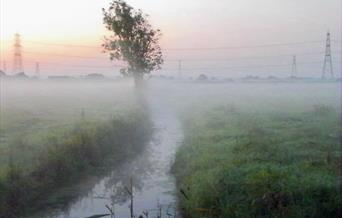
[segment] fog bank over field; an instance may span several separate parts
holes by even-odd
[[[131,80],[113,81],[61,81],[1,80],[0,161],[3,170],[8,166],[10,157],[14,157],[15,163],[30,171],[37,165],[36,157],[42,158],[46,156],[45,152],[50,150],[49,157],[53,160],[59,156],[64,164],[63,157],[74,154],[79,142],[78,133],[82,134],[89,139],[86,143],[94,151],[112,147],[120,150],[113,155],[122,153],[129,158],[102,168],[101,173],[95,176],[91,173],[83,178],[70,181],[66,184],[67,189],[54,194],[51,199],[47,198],[43,210],[39,204],[33,205],[41,209],[33,211],[43,217],[83,217],[106,212],[105,204],[114,203],[117,215],[126,218],[129,214],[129,198],[124,188],[133,177],[135,197],[135,210],[138,215],[146,210],[161,207],[165,216],[168,211],[178,212],[179,196],[174,176],[170,172],[177,150],[187,141],[183,140],[184,135],[189,138],[187,126],[196,115],[204,119],[213,120],[206,127],[210,128],[219,126],[222,119],[233,119],[235,115],[240,115],[240,120],[257,124],[260,117],[270,118],[280,116],[280,120],[292,122],[291,116],[300,116],[310,113],[329,113],[333,115],[340,110],[340,82],[321,82],[240,82],[215,83],[206,81],[181,82],[172,80],[151,79],[146,81],[144,88],[138,92]],[[131,141],[128,132],[140,133],[133,128],[138,127],[148,133],[153,128],[153,133],[148,143],[139,144],[139,134],[135,137],[134,151],[123,151]],[[52,150],[54,142],[68,152],[58,156],[60,150]],[[143,115],[143,122],[139,117],[145,106],[148,112]],[[118,145],[116,137],[125,143]],[[153,126],[145,125],[149,119]],[[110,137],[112,131],[119,136]],[[46,163],[53,166],[49,158]],[[244,134],[244,127],[238,130]],[[55,199],[61,202],[56,206]],[[235,132],[222,132],[226,134],[232,134]],[[311,134],[310,126],[306,131]],[[262,123],[269,124],[261,119]],[[219,112],[215,117],[215,111]],[[83,148],[81,143],[79,148]]]
[[[310,104],[327,103],[333,104],[336,108],[339,104],[339,89],[340,83],[276,83],[226,83],[222,84],[200,83],[185,83],[151,80],[146,83],[145,92],[152,96],[157,94],[157,96],[173,102],[173,108],[188,103],[205,101],[211,103],[222,101],[228,103],[239,105],[245,105],[252,104],[271,109],[278,106],[297,107],[309,106]],[[14,107],[25,110],[26,107],[34,109],[34,106],[40,106],[58,110],[73,110],[90,107],[97,104],[105,104],[102,111],[107,111],[110,106],[114,106],[125,107],[120,102],[128,102],[134,95],[134,84],[130,81],[118,81],[114,82],[108,81],[103,82],[85,81],[69,81],[65,82],[61,81],[17,81],[1,81],[1,103],[3,109]],[[69,104],[69,107],[57,108],[61,102]],[[44,109],[37,109],[37,112]]]
[[[275,110],[279,109],[296,110],[303,110],[315,104],[328,104],[339,110],[340,104],[340,83],[334,83],[318,82],[312,83],[308,82],[288,83],[238,83],[240,82],[216,84],[208,83],[184,83],[173,81],[148,80],[144,92],[149,97],[155,96],[163,100],[160,104],[166,101],[170,102],[169,106],[178,109],[185,107],[190,107],[194,104],[203,102],[203,106],[222,103],[234,106],[243,110],[248,109],[257,111],[264,110]],[[50,114],[51,116],[66,113],[76,115],[83,109],[88,116],[101,116],[105,117],[115,110],[124,109],[135,97],[134,85],[132,81],[105,81],[101,82],[91,81],[56,81],[14,81],[1,81],[1,109],[2,113],[13,112],[13,108],[29,113],[37,114],[41,113]]]

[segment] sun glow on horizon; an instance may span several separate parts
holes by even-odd
[[[183,59],[193,59],[232,58],[236,57],[273,55],[280,52],[285,53],[300,53],[320,51],[323,45],[318,45],[312,48],[301,48],[291,49],[283,48],[259,50],[247,49],[243,50],[196,52],[174,51],[168,52],[167,48],[194,48],[261,44],[285,42],[324,40],[326,30],[331,29],[333,38],[339,39],[341,35],[340,27],[340,4],[338,0],[333,0],[322,6],[320,0],[304,0],[300,2],[295,0],[281,1],[259,0],[226,1],[214,0],[189,0],[185,1],[179,0],[126,0],[130,5],[150,15],[150,20],[153,26],[162,30],[161,45],[164,49],[164,57],[174,60]],[[98,66],[111,64],[108,59],[108,54],[103,54],[101,46],[103,38],[107,34],[102,21],[102,8],[107,8],[111,0],[29,0],[0,0],[1,6],[1,32],[0,47],[1,61],[7,61],[8,69],[13,56],[13,35],[17,32],[21,34],[22,46],[25,68],[29,72],[34,72],[34,62],[56,63],[61,62],[71,65],[85,64]],[[46,65],[46,74],[52,74],[62,72],[61,66],[51,65]],[[203,67],[201,62],[183,63],[185,67]],[[69,74],[92,71],[82,69],[64,71]],[[165,62],[165,68],[178,69],[175,63]],[[98,57],[93,59],[78,59],[70,56]],[[117,69],[107,69],[107,73],[117,72]],[[236,64],[237,66],[250,63],[245,61]],[[322,19],[316,19],[319,14]],[[264,62],[268,64],[279,64],[275,63]],[[44,71],[44,64],[42,64],[42,71]],[[218,65],[223,63],[214,63]]]

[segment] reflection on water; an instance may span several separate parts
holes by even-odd
[[[148,212],[149,217],[156,217],[161,212],[165,218],[175,214],[176,209],[175,182],[170,172],[171,165],[173,160],[176,148],[181,143],[182,137],[182,132],[178,121],[169,106],[167,107],[166,102],[155,95],[147,100],[150,107],[152,119],[155,126],[155,130],[153,138],[144,151],[132,161],[125,163],[103,178],[94,178],[90,179],[85,183],[66,191],[77,196],[73,202],[68,205],[64,205],[54,212],[49,211],[49,215],[44,217],[78,217],[87,217],[91,215],[109,213],[105,206],[114,207],[115,217],[121,218],[130,217],[130,196],[127,191],[127,187],[130,187],[130,178],[133,182],[134,204],[134,213],[137,217],[142,214]]]
[[[333,104],[336,110],[340,110],[339,83],[259,83],[193,84],[162,83],[162,82],[149,87],[149,93],[147,101],[156,130],[153,138],[144,152],[137,157],[131,162],[126,163],[121,166],[115,166],[117,169],[105,176],[101,176],[84,179],[82,183],[60,191],[57,197],[52,197],[53,201],[43,208],[58,208],[54,214],[49,210],[49,216],[34,216],[38,217],[85,217],[97,214],[109,213],[104,205],[114,203],[116,218],[125,218],[130,216],[129,209],[129,197],[126,188],[132,176],[134,188],[134,210],[136,215],[140,215],[144,210],[151,209],[148,217],[153,218],[159,211],[158,206],[162,208],[164,215],[168,207],[171,212],[175,204],[175,181],[169,172],[176,148],[182,139],[182,131],[172,109],[179,110],[191,111],[193,106],[201,103],[203,108],[219,103],[223,103],[240,111],[248,110],[250,112],[271,112],[276,111],[280,108],[289,112],[294,111],[305,111],[316,102],[329,105]],[[117,90],[126,90],[121,87],[116,87],[115,91],[106,88],[107,93],[121,93]],[[91,89],[91,93],[98,95],[97,89]]]

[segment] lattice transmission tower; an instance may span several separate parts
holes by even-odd
[[[182,61],[180,60],[178,60],[178,78],[181,79],[182,79]]]
[[[327,77],[325,76],[329,73],[332,79],[334,76],[333,69],[332,58],[331,51],[331,47],[330,32],[327,33],[326,45],[325,52],[325,56],[323,66],[322,77],[323,79]]]
[[[292,73],[291,77],[296,77],[297,75],[297,62],[296,55],[293,56],[292,67]]]
[[[21,43],[20,34],[16,33],[15,35],[14,46],[14,55],[13,64],[13,68],[12,72],[15,73],[23,72],[22,56],[21,47],[22,49]]]
[[[36,62],[35,67],[35,74],[39,79],[40,75],[40,66],[39,62]]]

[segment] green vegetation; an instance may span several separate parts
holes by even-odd
[[[127,87],[121,84],[101,83],[84,83],[80,84],[72,83],[23,83],[8,83],[1,87],[0,151],[0,217],[20,217],[33,214],[46,206],[57,205],[70,199],[54,199],[59,190],[78,183],[90,175],[104,174],[140,152],[151,136],[152,126],[147,112],[138,108],[132,95],[127,90],[124,95],[119,92]],[[29,93],[29,100],[26,99]]]
[[[180,147],[177,153],[175,163],[172,170],[176,177],[181,199],[180,205],[186,217],[338,217],[338,212],[341,202],[339,193],[340,145],[339,141],[341,129],[339,115],[333,108],[323,105],[318,105],[305,112],[257,112],[239,111],[236,107],[225,106],[193,112],[184,119],[185,140],[184,145]]]
[[[148,74],[154,70],[160,70],[163,63],[162,52],[159,43],[161,35],[161,31],[153,28],[148,19],[148,15],[144,14],[141,10],[137,10],[130,6],[123,0],[112,0],[108,9],[103,9],[103,21],[107,30],[112,33],[110,36],[105,38],[104,49],[110,52],[110,60],[122,60],[127,63],[128,67],[120,70],[124,76],[133,76],[136,86],[141,88],[144,74]]]
[[[106,122],[97,123],[84,121],[76,124],[72,131],[68,131],[61,134],[51,134],[46,137],[45,148],[36,155],[36,160],[28,167],[20,165],[11,159],[9,163],[8,167],[2,167],[2,172],[0,176],[0,214],[5,214],[5,217],[15,217],[19,214],[25,214],[34,211],[48,195],[54,193],[57,189],[80,179],[85,172],[92,173],[97,167],[101,167],[105,164],[114,166],[134,155],[141,152],[151,133],[151,126],[146,115],[132,113],[126,118],[119,118]]]

